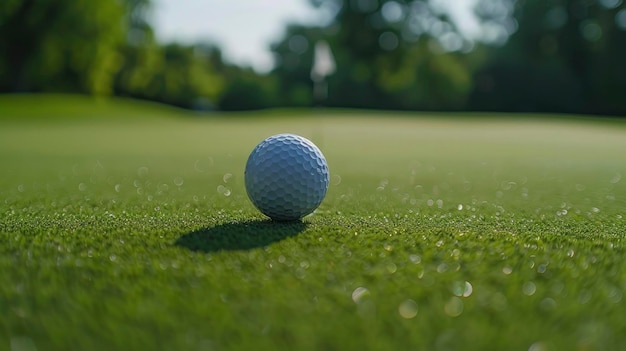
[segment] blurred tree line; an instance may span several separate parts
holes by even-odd
[[[195,109],[243,110],[276,107],[309,107],[319,103],[332,107],[416,110],[462,110],[584,113],[626,115],[626,6],[622,0],[476,0],[473,9],[476,23],[470,34],[443,0],[308,0],[311,4],[328,14],[328,23],[317,27],[291,25],[286,28],[283,38],[271,46],[277,64],[271,72],[261,74],[249,68],[236,66],[223,59],[220,49],[209,43],[188,45],[158,42],[149,20],[150,0],[3,0],[0,4],[0,92],[76,92],[85,94],[127,96]],[[328,78],[329,95],[325,101],[316,101],[311,76],[315,43],[321,40],[328,43],[336,61],[336,72]]]

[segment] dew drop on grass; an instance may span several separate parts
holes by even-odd
[[[544,343],[542,342],[536,342],[529,346],[529,348],[528,351],[547,351],[548,349]]]
[[[467,297],[471,296],[473,292],[473,288],[472,284],[468,281],[466,281],[465,284],[465,288],[463,292],[463,297]]]
[[[525,295],[530,296],[534,295],[536,291],[536,285],[532,282],[528,281],[530,282],[525,282],[523,285],[522,290]]]
[[[24,192],[24,188],[25,189],[23,184],[19,184],[17,188],[19,193]]]
[[[522,188],[521,192],[521,196],[522,198],[527,199],[529,195],[528,193],[529,191],[526,187]]]
[[[539,305],[541,309],[547,311],[551,311],[555,309],[557,304],[555,300],[551,298],[544,298],[540,303],[540,305]]]
[[[417,264],[421,263],[421,257],[419,255],[411,254],[409,257],[409,259],[412,263]]]
[[[614,303],[616,304],[621,302],[623,297],[623,293],[622,293],[621,289],[620,289],[616,287],[612,287],[608,293],[607,292],[607,297]]]
[[[352,293],[352,300],[357,304],[358,304],[366,300],[371,295],[368,289],[364,287],[357,287]]]
[[[462,204],[458,204],[457,209],[458,210],[460,211],[463,210],[463,205]]]
[[[449,267],[448,266],[446,263],[442,263],[437,266],[437,272],[439,273],[443,273],[447,272]]]
[[[227,173],[223,175],[223,181],[224,183],[228,183],[229,181],[233,176],[231,173]]]
[[[231,190],[228,188],[222,185],[220,185],[217,187],[217,191],[218,193],[227,197],[231,195]]]
[[[541,274],[545,273],[547,269],[547,264],[540,264],[537,269],[537,272]]]
[[[414,300],[408,299],[399,304],[398,311],[401,317],[407,319],[411,319],[416,317],[418,313],[418,306],[417,304]]]
[[[512,273],[513,269],[509,266],[506,266],[502,268],[502,270],[503,274],[508,275],[510,275]]]
[[[144,177],[148,175],[149,171],[148,167],[144,167],[139,167],[137,171],[137,175],[140,177]]]
[[[331,179],[331,183],[336,186],[340,184],[342,180],[341,176],[339,175],[333,175]]]
[[[456,258],[454,259],[458,259],[460,256],[461,252],[460,250],[455,248],[451,253],[451,257]]]
[[[458,297],[453,297],[445,304],[444,309],[445,313],[449,316],[453,317],[457,317],[461,315],[462,313],[464,308],[464,304],[462,300]]]
[[[622,177],[623,176],[619,173],[617,173],[611,178],[610,183],[612,184],[616,184],[620,182]]]
[[[387,272],[390,274],[392,274],[396,273],[397,269],[397,267],[394,263],[390,263],[386,265]]]
[[[85,183],[80,183],[78,186],[79,191],[85,191],[87,187]]]
[[[468,281],[458,281],[453,284],[452,288],[452,292],[455,296],[460,297],[467,297],[471,296],[473,292],[473,288],[472,284]]]
[[[301,279],[301,280],[305,278],[306,276],[306,270],[302,268],[297,268],[295,271],[294,275],[295,275],[297,279]]]
[[[173,179],[173,183],[177,186],[179,187],[183,185],[184,183],[184,179],[181,177],[176,177]]]
[[[194,164],[194,168],[196,171],[200,173],[205,171],[206,170],[203,165],[201,160],[196,160]]]
[[[557,296],[562,294],[565,287],[565,286],[562,282],[558,281],[552,285],[550,289],[552,293],[553,294]]]
[[[582,290],[584,291],[581,291],[578,297],[578,300],[579,304],[584,304],[588,303],[591,299],[592,298],[592,294],[591,292],[587,290]]]
[[[212,157],[207,157],[209,158],[196,160],[194,164],[194,168],[197,172],[201,173],[206,171],[211,167],[213,166],[214,161]]]
[[[517,187],[517,182],[511,181],[505,181],[507,182],[502,182],[501,186],[503,190],[509,191],[510,190],[515,190]]]
[[[121,185],[120,184],[116,184],[114,187],[115,191],[119,193],[121,189]]]

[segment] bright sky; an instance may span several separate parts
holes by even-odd
[[[284,32],[285,27],[289,22],[312,24],[319,23],[320,19],[314,9],[308,5],[307,0],[155,0],[154,23],[157,35],[160,39],[169,41],[174,40],[190,43],[198,41],[213,42],[219,45],[227,59],[238,64],[251,66],[258,70],[263,71],[269,70],[273,66],[273,61],[269,51],[269,45],[273,42],[279,40]]]
[[[316,12],[309,4],[307,0],[154,0],[154,25],[158,38],[165,41],[179,41],[187,43],[202,41],[216,43],[222,49],[226,59],[237,64],[251,66],[259,71],[266,71],[272,68],[273,62],[269,49],[270,44],[280,39],[287,24],[291,22],[306,24],[320,24],[324,18],[323,14]],[[452,6],[452,12],[463,21],[471,32],[472,26],[467,19],[467,9],[474,0],[430,0]]]

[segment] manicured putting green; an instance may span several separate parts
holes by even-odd
[[[7,96],[0,101],[0,350],[402,350],[610,350],[626,346],[626,281],[626,122],[567,117],[455,115],[357,112],[266,111],[257,113],[200,115],[127,101],[101,102],[66,96]],[[326,199],[314,214],[297,223],[272,223],[257,212],[246,197],[242,173],[249,152],[262,138],[282,132],[298,133],[314,141],[326,155],[332,176]]]

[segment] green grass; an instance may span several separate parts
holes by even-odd
[[[0,349],[17,350],[419,350],[626,350],[626,251],[626,121],[598,122],[582,118],[482,118],[476,115],[422,115],[344,112],[264,112],[246,115],[200,115],[127,101],[106,102],[74,97],[0,96]],[[294,132],[313,139],[326,155],[331,171],[331,185],[326,199],[316,212],[299,223],[272,223],[256,211],[246,197],[242,173],[248,153],[262,138],[281,132]]]

